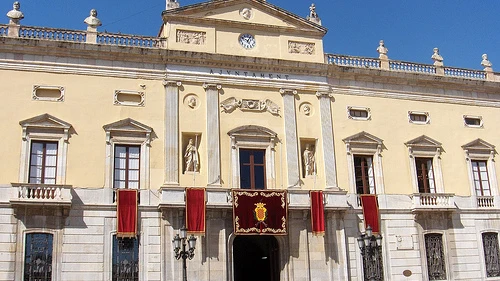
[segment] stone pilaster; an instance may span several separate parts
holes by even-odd
[[[288,176],[287,179],[287,187],[300,187],[300,182],[298,150],[297,125],[296,116],[295,99],[295,95],[297,95],[297,91],[288,89],[280,89],[280,93],[282,94],[284,102],[284,113],[285,129],[286,151],[286,156]]]
[[[331,100],[333,97],[331,93],[325,92],[317,92],[316,94],[319,99],[320,105],[320,114],[321,120],[322,138],[323,151],[324,167],[324,171],[326,182],[326,188],[338,188],[337,182],[335,154],[334,143],[333,126],[331,110]]]
[[[169,186],[179,186],[179,110],[179,88],[182,84],[181,82],[171,81],[164,81],[165,91],[165,169],[165,174],[164,185]]]
[[[208,163],[207,167],[208,171],[208,186],[221,186],[221,180],[220,145],[220,128],[219,105],[219,92],[222,88],[222,86],[218,84],[209,84],[205,83],[202,87],[206,90],[207,108],[207,134],[206,138],[208,143],[207,148],[207,153]]]

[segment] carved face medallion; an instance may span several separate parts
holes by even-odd
[[[243,34],[241,36],[240,34],[239,41],[240,45],[244,47],[246,49],[251,49],[255,47],[256,43],[256,41],[252,34]]]
[[[252,17],[253,13],[254,12],[250,9],[252,8],[244,8],[240,10],[240,14],[244,19],[248,20]]]

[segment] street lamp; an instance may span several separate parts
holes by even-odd
[[[368,225],[365,231],[365,234],[361,234],[357,239],[358,245],[361,251],[363,259],[363,264],[364,274],[365,280],[374,281],[379,281],[383,280],[383,268],[381,258],[381,254],[382,236],[378,235],[373,235],[372,229],[370,225]]]
[[[194,252],[197,238],[192,235],[187,239],[187,229],[184,225],[180,230],[178,235],[177,233],[172,241],[174,249],[175,257],[178,260],[182,258],[183,262],[183,281],[187,281],[187,271],[186,258],[190,260],[194,258]],[[187,240],[189,248],[190,249],[186,250],[186,240]],[[180,249],[182,245],[182,250]]]

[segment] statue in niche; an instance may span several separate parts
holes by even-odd
[[[96,9],[92,9],[91,8],[89,17],[87,17],[84,21],[88,26],[93,28],[97,28],[97,27],[102,25],[101,21],[97,18],[97,13]]]
[[[13,3],[13,10],[12,10],[7,13],[7,18],[8,16],[10,20],[9,23],[12,24],[19,24],[19,21],[24,18],[24,14],[20,11],[20,3],[17,1]]]
[[[185,166],[185,172],[199,172],[199,154],[197,149],[192,138],[190,138],[188,142],[188,144],[185,150],[184,156]]]
[[[303,175],[307,176],[310,176],[315,174],[315,163],[314,152],[311,148],[310,144],[306,144],[305,151],[304,149],[303,156],[303,162],[305,174]]]

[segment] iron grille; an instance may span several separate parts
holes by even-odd
[[[118,238],[115,236],[113,236],[113,249],[112,272],[112,281],[139,281],[139,248],[138,239],[134,238]]]
[[[434,233],[432,234],[426,234],[425,237],[426,254],[427,260],[427,264],[429,280],[446,280],[446,271],[444,254],[442,236],[443,235]]]
[[[30,233],[26,235],[25,255],[24,270],[24,281],[52,281],[52,260],[53,238],[53,234],[41,233]]]
[[[376,246],[368,250],[363,256],[364,281],[380,281],[384,280],[383,271],[382,248],[381,246]]]
[[[499,246],[498,235],[499,234],[490,232],[491,233],[484,233],[482,234],[485,259],[487,277],[496,277],[500,276]]]

